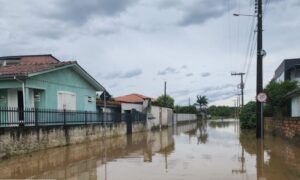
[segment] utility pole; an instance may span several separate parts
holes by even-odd
[[[262,29],[263,23],[262,24],[263,17],[262,0],[256,0],[256,7],[255,7],[257,11],[257,90],[256,95],[260,94],[259,93],[263,92],[263,63],[262,61],[265,54],[265,52],[263,49],[263,27]],[[264,137],[263,130],[263,107],[262,103],[257,100],[256,101],[256,138],[262,138]]]
[[[246,74],[241,72],[239,73],[231,73],[232,76],[240,76],[241,78],[240,86],[241,92],[241,107],[245,106],[244,105],[244,87],[243,76]]]
[[[167,82],[165,80],[164,85],[164,106],[166,107],[167,106],[166,99],[166,94],[167,86]]]

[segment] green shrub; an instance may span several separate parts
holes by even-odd
[[[286,98],[285,97],[288,93],[298,88],[296,81],[290,81],[278,82],[272,81],[266,86],[265,91],[268,96],[268,100],[266,109],[265,113],[267,113],[264,115],[272,116],[275,114],[273,113],[278,113],[278,112],[286,116],[288,116],[290,111],[289,109],[289,105],[290,101]]]
[[[255,128],[256,126],[256,103],[253,101],[251,101],[245,105],[242,109],[240,115],[240,127],[243,129],[248,129]]]

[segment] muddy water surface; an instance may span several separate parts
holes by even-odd
[[[192,179],[218,179],[222,180],[226,179],[230,180],[235,179],[258,179],[277,180],[300,179],[300,145],[295,145],[280,138],[267,135],[264,141],[256,141],[254,131],[241,131],[239,130],[237,121],[229,120],[231,121],[216,121],[205,123],[195,123],[183,125],[155,132],[138,133],[133,135],[114,138],[82,144],[51,149],[37,152],[0,161],[0,179],[21,179],[25,178],[52,179],[79,179],[124,180],[154,180],[167,179],[171,180]]]

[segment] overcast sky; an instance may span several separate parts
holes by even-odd
[[[251,62],[246,54],[253,40],[250,35],[253,18],[249,17],[233,17],[232,13],[254,14],[254,0],[111,0],[0,0],[0,55],[45,54],[52,54],[60,60],[75,60],[102,84],[114,97],[131,93],[139,93],[149,96],[156,97],[162,94],[164,81],[168,81],[167,92],[175,98],[176,104],[187,105],[190,96],[192,104],[197,94],[207,96],[211,105],[218,104],[233,105],[233,99],[238,90],[239,77],[231,77],[230,72],[245,72],[249,71],[246,82],[246,102],[255,98],[255,51]],[[276,68],[284,58],[300,58],[300,0],[270,0],[269,6],[265,8],[266,12],[264,20],[264,49],[268,52],[264,61],[264,82],[267,83],[272,77]],[[252,66],[247,67],[246,62]]]

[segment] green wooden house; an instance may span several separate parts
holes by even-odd
[[[11,107],[21,109],[29,108],[65,110],[80,111],[96,111],[96,91],[104,91],[104,87],[99,83],[90,75],[75,61],[60,61],[51,55],[29,55],[25,56],[12,56],[0,57],[0,107]]]

